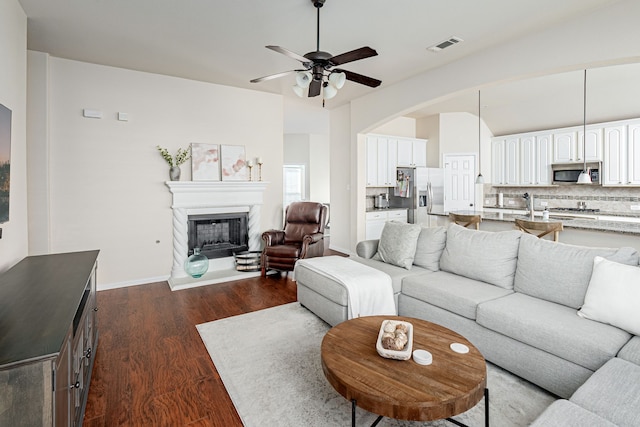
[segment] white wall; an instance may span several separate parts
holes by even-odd
[[[172,264],[172,226],[171,195],[164,183],[168,178],[168,166],[156,150],[157,144],[173,152],[194,142],[245,146],[247,158],[263,157],[263,180],[270,182],[262,211],[262,230],[281,225],[283,142],[282,96],[277,95],[49,57],[49,177],[44,172],[38,177],[50,187],[50,249],[54,252],[100,249],[98,283],[104,287],[140,283],[167,278]],[[86,108],[103,112],[103,119],[84,118],[81,111]],[[190,161],[182,165],[182,180],[190,180]],[[129,113],[129,121],[117,121],[117,112]],[[41,67],[43,61],[34,61],[29,67]],[[31,70],[33,75],[47,75],[41,70]]]
[[[436,100],[461,91],[475,90],[515,79],[520,79],[595,66],[639,60],[636,40],[640,39],[640,30],[636,17],[640,15],[640,2],[635,0],[617,2],[559,25],[547,27],[534,34],[502,44],[395,84],[378,88],[367,95],[350,102],[348,135],[331,135],[343,140],[349,140],[355,157],[358,146],[359,135]],[[353,249],[362,233],[364,218],[364,203],[360,204],[356,202],[349,203],[353,208],[349,211],[351,228],[349,247]],[[346,159],[332,155],[332,170],[350,167],[355,170],[349,188],[362,188],[362,198],[364,199],[364,177],[358,174],[358,161],[354,156],[348,164]],[[332,185],[332,198],[343,200],[345,195],[334,194]]]
[[[442,158],[440,148],[440,125],[439,114],[427,117],[416,120],[416,134],[418,138],[426,139],[428,140],[427,147],[427,167],[442,167]]]
[[[311,134],[309,137],[309,156],[310,160],[309,181],[309,200],[324,203],[330,203],[330,152],[331,148],[329,142],[329,135],[323,134]]]
[[[350,213],[356,209],[356,204],[358,199],[356,189],[351,187],[352,178],[357,172],[357,157],[352,163],[352,146],[349,139],[350,119],[350,106],[347,105],[331,110],[330,154],[331,158],[330,166],[331,220],[331,229],[330,248],[343,252],[351,251],[351,241],[355,236],[357,224],[352,222],[353,217]],[[359,166],[364,168],[364,159]],[[361,202],[364,206],[364,196]]]
[[[378,127],[371,130],[370,133],[376,134],[407,137],[410,138],[416,138],[416,119],[405,117],[398,117]]]
[[[27,182],[26,105],[26,41],[27,21],[26,16],[17,0],[0,0],[0,103],[12,111],[11,138],[10,191],[9,221],[0,225],[2,229],[2,237],[0,241],[0,271],[4,271],[19,261],[28,254]]]

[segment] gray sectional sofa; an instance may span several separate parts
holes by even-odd
[[[605,309],[605,321],[590,320],[584,306],[589,289],[596,257],[600,257],[615,269],[633,266],[638,272],[639,254],[632,248],[594,248],[555,243],[516,231],[488,232],[471,230],[452,224],[448,227],[423,228],[413,225],[392,225],[386,224],[381,239],[360,242],[352,259],[383,271],[391,276],[399,315],[419,318],[443,325],[462,334],[480,350],[487,360],[565,399],[555,402],[536,422],[537,426],[567,425],[640,425],[640,338],[616,325],[615,314],[610,322]],[[326,277],[320,277],[302,269],[296,269],[299,301],[330,324],[335,324],[346,319],[347,294],[345,288]],[[604,391],[610,394],[608,400],[597,397]],[[405,241],[404,245],[397,245],[399,239]]]

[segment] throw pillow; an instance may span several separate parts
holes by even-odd
[[[640,283],[640,268],[611,261],[597,255],[593,262],[593,271],[585,297],[584,304],[577,314],[581,317],[612,325],[635,335],[640,335]]]
[[[422,267],[432,271],[440,271],[440,258],[445,247],[446,241],[446,227],[433,227],[431,228],[422,228],[417,241],[415,256],[413,263],[414,265]]]
[[[417,240],[421,230],[421,226],[417,224],[410,224],[392,221],[385,223],[378,246],[378,251],[373,258],[408,270],[411,269],[414,259],[416,250]]]
[[[446,245],[440,260],[440,266],[442,270],[495,285],[509,290],[513,289],[520,237],[523,233],[516,231],[503,231],[493,232],[468,229],[451,222],[447,230]]]

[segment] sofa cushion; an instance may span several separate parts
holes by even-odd
[[[638,252],[632,248],[594,248],[571,245],[544,240],[528,235],[523,235],[520,242],[515,279],[515,291],[577,309],[583,304],[585,295],[592,272],[594,256],[600,256],[618,262],[631,265],[638,265]]]
[[[533,427],[598,427],[616,427],[616,425],[605,419],[567,400],[557,400],[548,407],[530,426]]]
[[[446,227],[433,227],[429,228],[423,227],[418,237],[415,255],[413,264],[425,268],[432,271],[438,271],[440,268],[440,259],[446,243]]]
[[[515,271],[518,253],[519,241],[522,233],[517,231],[510,231],[490,232],[474,230],[470,230],[452,223],[447,230],[446,245],[440,261],[440,269],[446,271],[495,285],[507,289],[513,289]]]
[[[617,356],[621,358],[636,364],[640,366],[640,336],[634,336],[620,351]]]
[[[613,325],[635,335],[640,335],[640,268],[610,261],[596,255],[593,264],[593,271],[585,297],[584,304],[578,313],[581,317]]]
[[[621,427],[636,427],[640,425],[640,375],[640,366],[618,358],[613,358],[593,374],[573,395],[570,400],[574,403],[604,418]]]
[[[514,293],[512,291],[496,286],[443,271],[440,271],[425,275],[418,275],[405,278],[402,284],[402,294],[412,297],[473,320],[476,319],[477,304]]]
[[[407,269],[411,269],[413,263],[416,250],[417,240],[421,230],[421,226],[416,224],[410,224],[392,221],[385,223],[378,245],[378,253],[372,258]]]
[[[399,267],[376,260],[357,257],[350,257],[352,260],[377,269],[388,274],[392,280],[392,287],[395,295],[401,291],[403,279],[406,277],[416,275],[427,274],[431,273],[430,271],[420,267],[415,266],[410,270]]]
[[[516,292],[507,296],[479,304],[476,321],[482,326],[567,360],[594,371],[617,354],[631,336],[626,332],[612,326],[579,317],[574,309]]]

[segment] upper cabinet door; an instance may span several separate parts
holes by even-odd
[[[397,144],[397,166],[402,167],[408,167],[412,166],[413,160],[413,143],[411,140],[403,139],[398,139]]]
[[[536,185],[536,137],[532,135],[526,135],[521,138],[520,143],[520,183],[523,185]]]
[[[603,185],[624,185],[627,181],[627,164],[625,160],[626,156],[626,136],[627,126],[612,126],[604,128],[604,163],[603,165],[604,173],[601,178]]]
[[[520,142],[520,138],[507,138],[505,141],[505,180],[507,185],[516,185],[520,184],[520,175],[519,177],[520,169],[520,153],[519,155]]]
[[[552,182],[552,170],[551,166],[552,162],[552,134],[544,134],[536,136],[536,152],[535,156],[536,168],[536,185],[550,185]]]
[[[505,139],[492,139],[492,183],[495,185],[505,185]]]
[[[368,136],[366,142],[366,186],[371,187],[377,186],[378,172],[378,163],[377,138],[375,137]]]
[[[631,123],[628,127],[628,184],[635,185],[640,185],[640,122],[636,123]]]
[[[584,156],[586,156],[586,161],[602,161],[602,141],[603,129],[601,128],[586,129],[587,136],[585,148],[583,148],[583,131],[578,131],[577,151],[578,155],[577,157],[578,161],[584,161]],[[586,152],[582,152],[586,149]]]
[[[566,132],[554,134],[553,151],[553,161],[558,163],[577,162],[576,147],[576,131]]]
[[[413,140],[413,162],[416,167],[427,167],[427,140]]]

